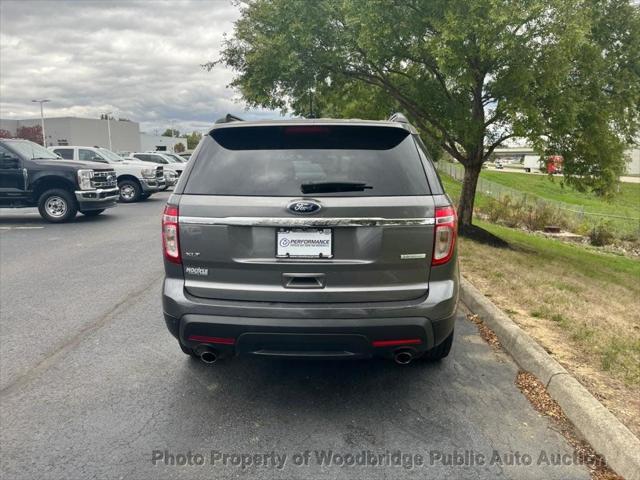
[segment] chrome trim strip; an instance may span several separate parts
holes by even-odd
[[[297,218],[289,217],[223,217],[219,218],[209,217],[202,217],[180,216],[178,223],[188,225],[216,225],[239,226],[284,227],[356,227],[379,226],[414,226],[435,225],[435,218],[390,218],[368,217],[348,217],[350,218],[332,217]]]

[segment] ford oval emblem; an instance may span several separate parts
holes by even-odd
[[[305,200],[301,200],[297,201],[294,201],[288,204],[287,209],[291,212],[297,214],[311,214],[316,213],[321,210],[321,205],[315,201]]]

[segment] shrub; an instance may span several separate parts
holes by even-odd
[[[497,223],[510,227],[523,227],[531,231],[540,230],[549,225],[555,225],[565,228],[569,227],[570,222],[566,215],[559,209],[545,202],[529,203],[524,199],[513,199],[510,195],[506,195],[498,199],[492,199],[488,201],[482,211],[490,222]]]
[[[611,222],[605,221],[593,227],[589,234],[590,243],[595,246],[602,246],[607,245],[612,243],[615,237],[612,229]]]

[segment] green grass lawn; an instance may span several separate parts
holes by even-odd
[[[637,235],[640,231],[640,184],[622,183],[618,194],[609,201],[588,193],[582,193],[561,184],[561,178],[556,177],[550,178],[544,175],[509,172],[483,171],[480,178],[511,188],[520,192],[554,202],[562,202],[585,212],[630,217],[631,219],[607,218],[594,216],[585,218],[592,225],[605,221],[611,223],[613,230],[620,235]],[[460,194],[461,184],[445,174],[440,173],[446,191],[457,201]],[[487,205],[489,197],[479,192],[476,196],[475,206],[481,209]],[[566,215],[574,215],[569,211]]]
[[[620,191],[611,201],[607,201],[592,194],[579,192],[570,187],[562,185],[562,178],[531,174],[512,172],[482,171],[481,177],[488,180],[517,190],[521,192],[537,196],[544,199],[570,204],[584,209],[585,212],[610,214],[640,218],[640,184],[620,183]]]
[[[640,419],[628,414],[629,408],[638,410],[640,394],[640,325],[638,321],[640,290],[640,263],[637,259],[603,252],[516,229],[483,221],[476,217],[473,223],[506,242],[509,248],[494,247],[465,237],[460,238],[459,249],[462,273],[549,352],[580,379],[588,378],[585,384],[593,393],[607,399],[605,404],[635,432],[640,432]],[[595,211],[608,211],[619,209],[639,216],[640,185],[624,184],[620,195],[611,204],[560,186],[543,176],[490,172],[482,172],[491,180],[547,198],[587,205]],[[444,188],[456,203],[459,197],[462,184],[444,174],[440,174]],[[478,193],[474,204],[481,212],[493,200],[486,195]]]
[[[637,318],[640,293],[640,262],[631,258],[589,250],[579,246],[482,221],[476,219],[475,224],[508,243],[509,248],[494,247],[466,238],[460,238],[460,255],[463,274],[488,294],[505,310],[519,313],[513,317],[526,328],[531,327],[534,332],[559,331],[566,337],[567,347],[571,345],[582,353],[583,361],[593,361],[594,367],[607,372],[631,385],[640,385],[640,330]],[[541,334],[542,341],[550,336]]]
[[[475,220],[475,224],[504,240],[517,250],[531,255],[537,263],[543,265],[547,264],[562,265],[568,270],[572,270],[587,278],[592,278],[600,281],[604,280],[622,286],[628,286],[631,281],[640,298],[640,262],[634,259],[618,255],[587,250],[583,247],[536,235],[520,230],[505,227],[478,220]]]

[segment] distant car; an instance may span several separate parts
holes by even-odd
[[[127,160],[105,148],[97,147],[71,146],[55,146],[48,149],[65,159],[76,161],[91,161],[108,164],[116,171],[118,186],[120,193],[120,201],[124,203],[130,203],[145,199],[154,193],[167,188],[162,165],[151,166],[147,163],[136,160]]]
[[[186,163],[186,160],[182,157],[179,155],[175,153],[166,152],[162,152],[162,154],[169,157],[174,159],[175,160],[180,163]]]
[[[496,169],[503,169],[504,167],[503,163],[500,161],[496,161],[494,165]]]
[[[188,153],[185,152],[177,154],[184,159],[186,161],[188,161],[191,157],[192,153]]]
[[[16,139],[1,139],[0,144],[0,207],[16,208],[37,207],[41,216],[46,220],[53,223],[60,223],[68,221],[75,217],[78,211],[87,216],[95,216],[100,214],[106,209],[115,206],[119,195],[114,168],[103,163],[67,161],[49,150],[31,141]]]
[[[562,156],[555,155],[547,157],[547,174],[562,174],[563,160]]]
[[[129,158],[137,159],[141,161],[159,164],[163,165],[165,174],[166,188],[167,188],[176,184],[185,167],[185,164],[174,159],[166,155],[162,152],[137,152],[132,154]]]

